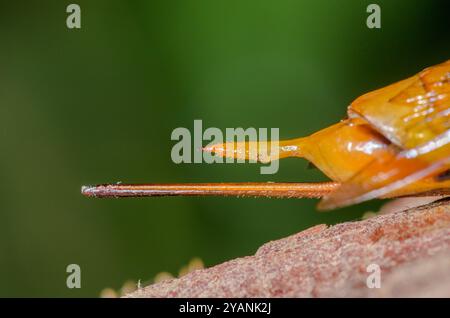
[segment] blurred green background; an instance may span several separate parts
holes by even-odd
[[[193,128],[193,119],[202,119],[205,127],[279,127],[282,139],[309,134],[343,118],[348,104],[358,95],[414,74],[423,68],[450,59],[448,1],[376,1],[382,8],[382,30],[371,30],[366,27],[366,7],[371,1],[292,0],[162,1],[76,1],[82,9],[82,30],[68,30],[66,23],[68,1],[2,1],[0,5],[0,173],[0,296],[97,296],[104,287],[119,288],[127,279],[149,281],[160,271],[175,273],[194,256],[200,257],[208,267],[236,257],[252,254],[262,243],[295,233],[319,223],[331,224],[360,218],[365,211],[376,210],[381,203],[377,201],[329,213],[316,213],[314,200],[299,200],[212,198],[90,199],[80,196],[81,185],[121,181],[127,183],[164,182],[274,181],[302,181],[325,180],[318,171],[307,169],[307,162],[296,158],[283,160],[277,175],[260,175],[258,164],[225,165],[173,164],[170,158],[172,130],[177,127]],[[80,264],[82,273],[82,289],[66,288],[66,266],[72,263]]]

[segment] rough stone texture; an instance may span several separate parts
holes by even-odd
[[[181,278],[154,284],[136,291],[127,297],[351,297],[425,297],[429,296],[450,297],[450,202],[449,199],[404,211],[381,215],[362,221],[344,223],[330,227],[319,225],[289,237],[268,243],[259,248],[255,255],[232,260],[210,268],[195,271]],[[371,264],[378,264],[381,269],[381,289],[368,289],[366,282],[369,274],[366,267]]]

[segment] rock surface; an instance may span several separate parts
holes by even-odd
[[[126,297],[416,297],[450,297],[450,199],[441,201],[403,211],[378,216],[362,221],[344,223],[333,226],[319,225],[286,238],[268,243],[259,248],[255,255],[232,260],[210,268],[195,271],[185,276],[145,287],[131,293]],[[376,271],[379,265],[380,272],[380,288],[368,288],[367,280],[376,284]]]

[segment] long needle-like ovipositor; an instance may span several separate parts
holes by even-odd
[[[88,197],[106,198],[145,197],[176,196],[219,196],[224,197],[228,196],[239,197],[256,197],[279,198],[322,198],[332,193],[338,189],[341,184],[337,182],[299,183],[278,183],[268,182],[266,183],[190,183],[168,184],[109,184],[90,186],[83,186],[81,190],[82,194]],[[399,193],[385,198],[409,196],[445,196],[450,195],[450,189],[436,189],[432,190],[427,187],[423,187],[423,192],[412,195]]]
[[[139,185],[111,184],[82,187],[82,194],[91,197],[146,197],[169,196],[228,196],[251,197],[295,198],[320,198],[328,194],[337,189],[340,183],[334,182],[310,183],[269,183],[196,183],[174,184],[145,184]]]

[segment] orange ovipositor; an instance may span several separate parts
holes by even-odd
[[[325,210],[354,204],[375,198],[385,198],[418,195],[450,195],[450,61],[443,63],[426,69],[414,76],[359,97],[348,108],[348,118],[306,137],[277,142],[277,150],[276,154],[254,155],[249,149],[271,149],[271,142],[232,142],[207,146],[202,150],[211,152],[219,156],[243,159],[256,159],[262,163],[289,157],[299,157],[307,159],[331,179],[329,183],[222,183],[186,184],[101,185],[90,187],[82,187],[82,193],[87,196],[106,197],[164,196],[177,195],[193,196],[212,195],[219,196],[296,197],[323,198],[318,207]]]

